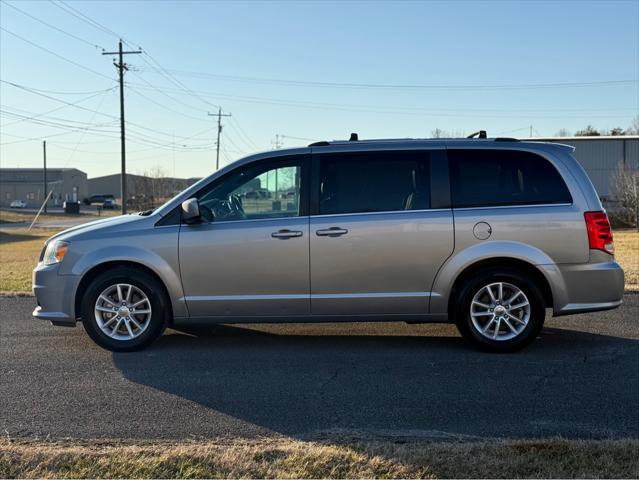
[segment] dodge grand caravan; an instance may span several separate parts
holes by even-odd
[[[622,303],[623,271],[615,261],[610,225],[592,183],[572,155],[572,146],[507,139],[453,139],[449,140],[393,140],[320,142],[305,148],[272,151],[243,158],[200,181],[155,210],[97,221],[67,230],[48,239],[33,274],[33,288],[39,304],[32,315],[57,325],[74,326],[80,320],[89,336],[101,346],[118,352],[147,347],[165,328],[185,322],[317,322],[362,321],[454,322],[463,336],[477,346],[490,351],[513,351],[531,342],[541,331],[547,308],[556,316],[616,308]]]

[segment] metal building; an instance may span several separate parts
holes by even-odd
[[[600,197],[604,200],[614,199],[614,192],[612,188],[612,182],[619,166],[622,165],[635,171],[639,170],[639,135],[631,136],[609,136],[575,137],[556,137],[525,139],[521,140],[535,140],[566,144],[575,147],[574,156],[585,169],[592,181]]]
[[[13,200],[23,200],[32,208],[40,207],[46,195],[43,182],[44,178],[43,168],[0,168],[0,206],[8,207]],[[87,173],[74,168],[47,168],[47,191],[54,191],[48,204],[52,206],[59,206],[65,201],[79,201],[86,197],[88,192]]]

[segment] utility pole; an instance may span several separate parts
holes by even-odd
[[[530,130],[529,137],[532,138],[533,134],[532,136],[533,130],[533,125],[530,125]]]
[[[120,40],[118,46],[119,47],[117,52],[102,52],[102,55],[118,55],[119,61],[114,63],[119,73],[120,110],[121,149],[121,194],[122,200],[121,211],[122,215],[127,213],[126,202],[126,163],[125,140],[125,126],[124,103],[124,71],[129,69],[123,60],[123,55],[130,54],[141,54],[142,50],[132,51],[123,51],[122,39]]]
[[[217,114],[208,113],[209,116],[217,116],[218,120],[217,136],[216,149],[216,171],[219,170],[219,163],[220,141],[220,135],[222,130],[221,117],[231,117],[230,113],[223,114],[220,106]]]
[[[47,173],[47,169],[46,146],[46,139],[43,142],[43,163],[44,161],[43,170],[43,194],[45,199],[44,206],[44,213],[47,213],[47,198],[48,190]]]
[[[275,139],[272,143],[274,149],[278,149],[282,147],[283,143],[283,140],[284,136],[282,135],[277,134],[275,135]]]

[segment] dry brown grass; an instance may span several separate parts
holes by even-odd
[[[0,223],[23,223],[21,222],[31,223],[35,217],[36,214],[31,212],[25,212],[17,210],[15,211],[0,209]],[[42,213],[39,218],[39,220],[43,219],[58,220],[68,220],[70,216],[62,214],[54,214],[48,213],[46,214]]]
[[[0,223],[25,223],[30,224],[34,219],[36,214],[32,212],[26,212],[18,210],[10,210],[0,209]],[[72,215],[61,213],[41,213],[36,224],[37,225],[47,221],[47,220],[68,221],[69,219],[78,218],[78,215]],[[97,211],[90,210],[81,213],[79,216],[88,220],[98,219]],[[103,210],[100,216],[103,217],[115,216],[120,214],[120,210],[114,209],[112,210]]]
[[[39,255],[46,239],[57,232],[57,230],[35,229],[29,230],[25,228],[11,228],[0,231],[0,292],[25,292],[31,290],[31,273],[38,261]]]
[[[617,260],[623,268],[625,273],[625,281],[627,290],[639,291],[639,232],[636,230],[614,230],[615,256]]]
[[[278,438],[279,439],[212,441],[199,442],[126,444],[105,442],[48,442],[0,440],[0,478],[245,478],[453,478],[635,478],[639,477],[639,440],[602,441],[562,440],[536,441],[502,441],[465,443],[412,441],[396,442],[379,440],[350,442],[311,442]]]

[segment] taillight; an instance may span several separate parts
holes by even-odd
[[[614,248],[613,237],[609,220],[607,214],[603,211],[592,211],[584,213],[588,236],[590,249],[598,249],[610,254],[614,254]]]

